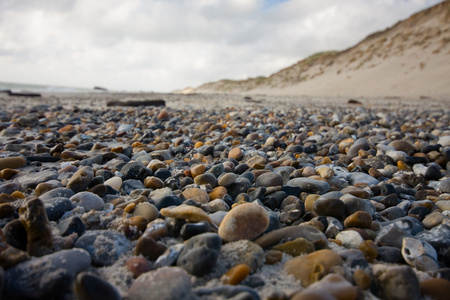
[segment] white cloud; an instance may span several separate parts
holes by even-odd
[[[353,0],[294,0],[282,1],[260,0],[174,0],[170,1],[156,0],[80,0],[76,1],[66,0],[3,0],[0,4],[0,81],[87,87],[102,85],[111,89],[168,91],[223,78],[243,79],[250,76],[269,75],[317,51],[343,49],[353,45],[372,32],[383,29],[419,10],[439,2],[435,0],[381,0],[375,1]]]

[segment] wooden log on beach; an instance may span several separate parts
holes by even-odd
[[[132,107],[145,106],[160,106],[164,107],[165,105],[165,100],[158,99],[156,100],[130,100],[126,101],[116,100],[108,101],[107,104],[108,107],[115,106],[128,106]]]

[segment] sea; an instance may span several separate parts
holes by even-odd
[[[24,84],[18,83],[0,82],[0,91],[6,91],[10,90],[14,92],[25,93],[25,92],[30,93],[90,93],[101,92],[104,90],[84,88],[68,87],[50,85],[46,85]]]

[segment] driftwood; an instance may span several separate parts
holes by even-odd
[[[165,106],[165,101],[160,99],[156,100],[132,100],[124,101],[116,100],[108,101],[107,104],[108,107],[115,106],[128,106],[132,107],[145,106]]]
[[[41,97],[43,96],[39,93],[27,92],[16,92],[9,90],[1,90],[0,92],[2,93],[6,93],[10,96],[28,97]]]

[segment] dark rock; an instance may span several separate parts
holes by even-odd
[[[51,198],[47,200],[43,201],[47,216],[50,221],[57,221],[67,211],[71,210],[73,206],[71,201],[67,198],[63,197],[57,197],[55,198]]]
[[[82,272],[77,275],[75,280],[74,291],[77,296],[79,300],[109,299],[114,300],[121,300],[122,298],[116,288],[108,282],[100,277],[92,273],[86,272]]]
[[[210,272],[214,267],[218,258],[222,242],[220,236],[214,233],[206,233],[197,235],[188,240],[184,248],[177,259],[177,266],[181,267],[191,274],[197,276],[203,276]]]
[[[81,271],[86,270],[91,265],[91,259],[89,255],[85,250],[79,249],[73,249],[71,250],[62,250],[55,253],[38,258],[34,258],[28,261],[23,262],[9,269],[5,273],[5,284],[4,297],[7,299],[63,299],[65,294],[70,292],[74,277]]]
[[[376,259],[387,263],[394,263],[401,264],[405,263],[400,248],[389,246],[381,246],[376,250],[378,250],[378,254],[376,258]]]
[[[16,248],[21,250],[26,251],[27,243],[27,232],[21,221],[17,219],[15,219],[7,223],[3,230],[6,242],[10,245]]]
[[[80,218],[76,216],[72,216],[72,217],[67,218],[59,222],[58,226],[58,230],[59,230],[61,236],[66,236],[71,234],[75,232],[79,235],[83,234],[86,228],[83,222]]]
[[[123,180],[132,179],[138,180],[143,182],[143,180],[147,177],[152,175],[152,171],[141,163],[136,161],[134,162],[130,162],[126,164],[122,167],[121,171],[123,175]]]
[[[185,240],[187,240],[194,236],[201,234],[206,233],[211,231],[211,227],[209,223],[205,221],[201,221],[203,222],[193,223],[187,223],[182,226],[180,232],[180,236]]]
[[[328,199],[319,199],[314,202],[313,210],[318,214],[316,215],[323,216],[331,216],[336,218],[340,220],[344,220],[346,216],[346,206],[342,200],[330,198]]]
[[[75,193],[70,189],[62,187],[58,187],[58,188],[53,189],[39,196],[40,199],[45,202],[47,200],[59,197],[69,198],[73,196]]]

